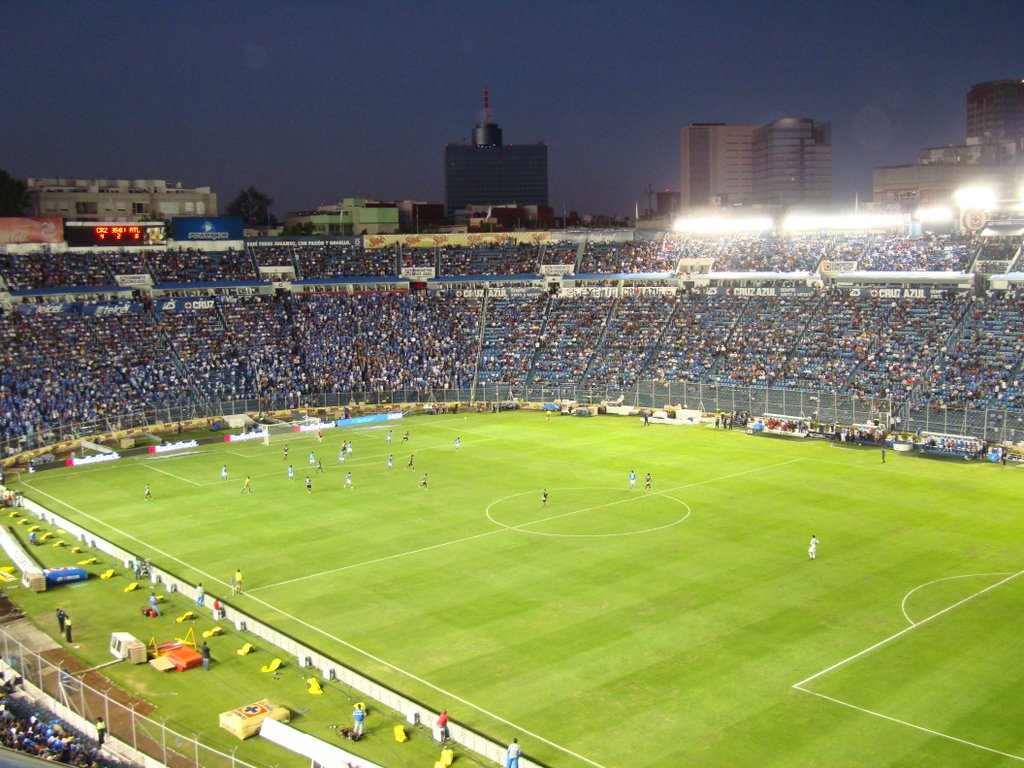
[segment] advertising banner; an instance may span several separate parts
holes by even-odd
[[[116,285],[123,287],[142,287],[149,286],[153,284],[152,276],[148,274],[125,274],[123,275],[115,275]]]
[[[835,272],[852,272],[857,270],[858,262],[853,260],[823,260],[820,265],[820,271],[824,273]]]
[[[197,217],[173,217],[172,222],[172,239],[178,242],[190,242],[231,241],[243,239],[243,223],[240,217]]]
[[[433,279],[436,275],[436,271],[434,267],[402,267],[400,275],[403,278],[415,281],[424,281],[429,279]]]
[[[169,298],[157,300],[154,305],[157,315],[166,312],[193,312],[213,309],[216,305],[215,298]]]
[[[327,238],[320,237],[296,238],[249,238],[245,241],[247,245],[258,247],[270,247],[277,246],[298,248],[320,246],[343,246],[358,247],[361,243],[362,237],[344,236]]]
[[[803,285],[795,286],[751,286],[747,287],[723,286],[711,286],[704,289],[704,296],[731,296],[744,298],[758,296],[778,297],[800,295],[809,295],[815,291],[811,286]]]
[[[59,243],[64,241],[63,221],[59,218],[41,217],[6,217],[0,219],[0,245],[14,244]]]
[[[540,274],[547,276],[555,276],[572,274],[574,270],[574,264],[543,264],[541,267]]]
[[[847,289],[847,295],[856,298],[875,298],[888,299],[911,298],[930,298],[933,294],[932,289],[926,288],[888,288],[866,287],[856,287]],[[935,295],[941,295],[941,292],[935,291]]]
[[[529,232],[498,233],[416,234],[392,235],[368,235],[363,238],[364,248],[370,250],[400,246],[404,248],[468,247],[492,245],[496,246],[546,243],[552,239],[550,231],[533,231]]]

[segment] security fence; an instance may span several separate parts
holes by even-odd
[[[24,680],[23,694],[39,706],[54,712],[74,729],[95,739],[97,734],[94,723],[101,717],[109,726],[103,752],[123,763],[148,768],[167,766],[171,768],[257,768],[231,754],[206,746],[198,740],[168,727],[166,723],[150,717],[136,705],[128,705],[112,695],[109,685],[103,689],[87,684],[82,673],[74,674],[46,658],[12,633],[10,625],[1,625],[0,630],[4,666],[16,671]]]
[[[877,420],[884,426],[906,432],[927,431],[961,434],[994,442],[1014,441],[1024,435],[1024,411],[982,408],[964,409],[921,403],[914,399],[873,398],[844,393],[797,389],[736,386],[723,383],[640,381],[628,385],[575,383],[563,384],[481,383],[472,388],[456,389],[439,388],[333,392],[316,394],[302,393],[268,398],[256,397],[194,403],[184,406],[124,412],[97,420],[59,426],[1,446],[4,457],[34,448],[115,431],[245,413],[256,414],[294,410],[335,410],[348,406],[405,407],[435,403],[458,403],[473,407],[508,403],[573,401],[586,405],[617,401],[640,408],[675,406],[709,412],[748,412],[755,416],[767,413],[801,416],[823,424],[835,423],[848,426]]]

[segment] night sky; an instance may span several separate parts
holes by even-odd
[[[691,122],[765,123],[783,117],[808,117],[833,124],[834,201],[852,204],[855,192],[868,199],[875,165],[914,163],[918,148],[963,142],[965,92],[978,81],[1024,77],[1024,2],[851,3],[539,2],[178,3],[5,2],[0,29],[0,166],[16,176],[160,178],[215,189],[223,206],[250,183],[273,197],[277,216],[352,196],[443,201],[443,145],[469,138],[479,115],[485,85],[506,143],[548,142],[551,206],[587,213],[631,214],[648,187],[678,189],[680,129]]]

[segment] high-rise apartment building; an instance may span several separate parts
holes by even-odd
[[[729,125],[722,123],[696,123],[682,129],[681,146],[681,160],[682,180],[680,193],[682,209],[709,206],[748,205],[753,201],[752,147],[755,125]]]
[[[494,122],[489,103],[489,94],[485,89],[483,115],[473,132],[473,142],[469,144],[448,144],[445,148],[445,213],[449,216],[469,205],[489,205],[548,206],[548,176],[547,145],[543,142],[519,145],[503,145],[501,128]]]
[[[730,125],[722,123],[696,123],[682,129],[681,154],[681,208],[720,207],[757,204],[786,208],[796,205],[820,205],[831,201],[831,132],[828,124],[818,124],[809,119],[785,119],[766,125]]]
[[[1012,141],[1020,145],[1024,140],[1024,79],[992,81],[973,85],[966,96],[966,139],[969,144],[975,142]]]
[[[831,128],[829,124],[816,123],[808,118],[786,118],[757,128],[754,133],[752,151],[753,179],[753,202],[758,205],[777,206],[784,210],[794,206],[830,204],[832,191]]]

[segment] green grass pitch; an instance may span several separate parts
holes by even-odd
[[[554,417],[516,412],[416,417],[395,423],[393,444],[385,444],[386,428],[340,429],[288,438],[289,463],[282,458],[283,441],[206,446],[184,455],[38,473],[21,486],[31,498],[136,551],[344,662],[502,742],[518,736],[528,755],[556,768],[660,768],[668,766],[1003,766],[1024,761],[1024,731],[1018,722],[1024,681],[1021,469],[889,453],[883,465],[878,451],[692,427],[642,426],[639,419]],[[201,701],[159,693],[170,677],[118,667],[111,674],[139,675],[131,684],[153,690],[163,716],[219,739],[208,719],[267,686],[260,678],[226,687],[183,674],[202,689]],[[98,581],[52,591],[29,605],[48,629],[53,605],[65,601],[82,617]],[[364,741],[357,749],[394,767],[430,764],[414,747],[384,747],[389,730]],[[238,757],[286,766],[283,756],[236,742]],[[130,627],[99,626],[96,645],[113,629],[150,633],[153,621],[133,616]],[[349,723],[350,703],[339,701],[335,715],[317,714],[324,722]],[[228,584],[237,567],[244,573],[245,595],[229,597]],[[214,649],[221,659],[241,642],[235,636]],[[355,446],[345,466],[337,462],[344,438]],[[816,561],[806,555],[812,533],[821,540]],[[294,722],[321,737],[312,715]],[[308,466],[310,450],[323,460],[325,473]],[[247,474],[255,493],[240,493]]]

